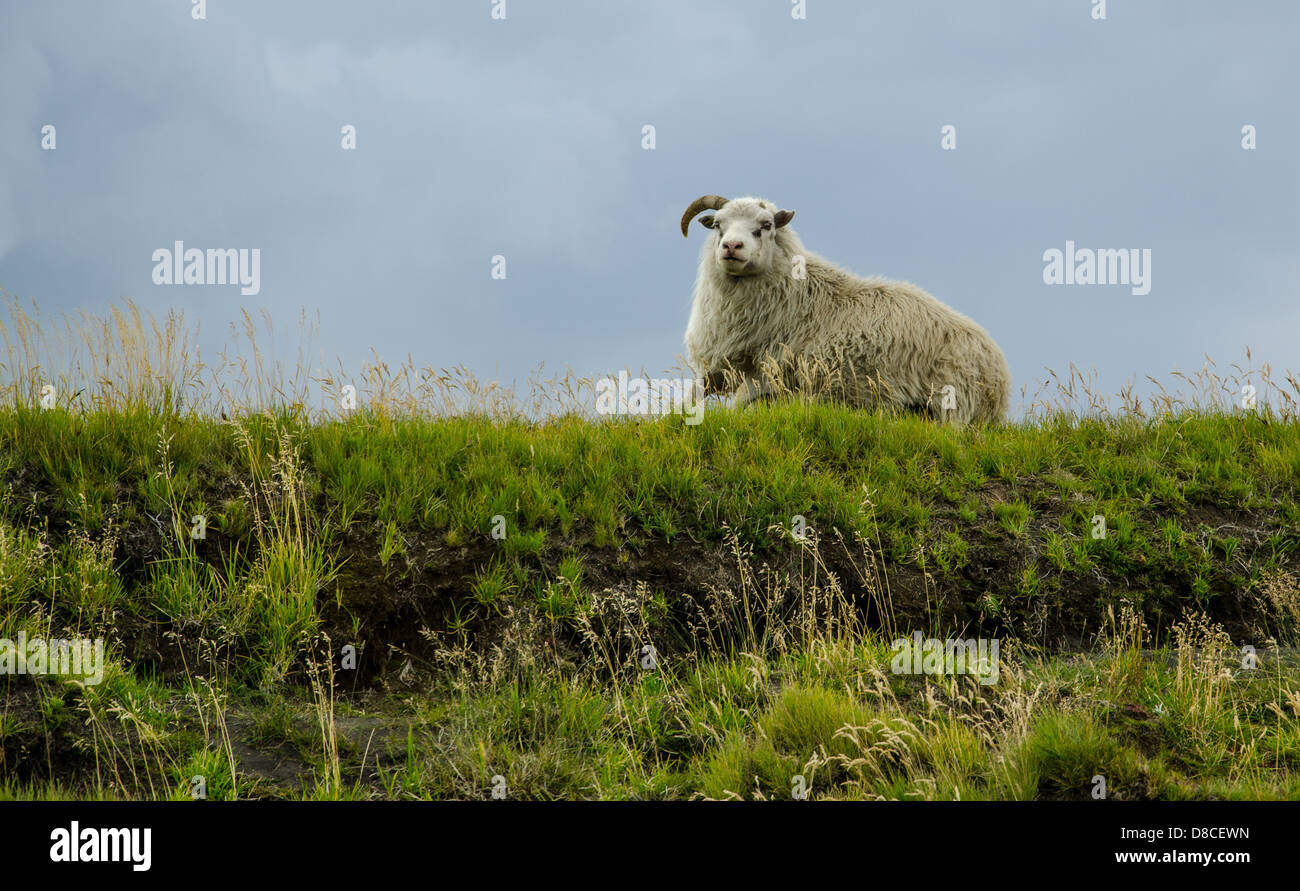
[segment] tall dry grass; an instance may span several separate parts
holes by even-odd
[[[0,289],[8,319],[0,318],[0,404],[34,408],[51,404],[73,412],[137,410],[216,417],[291,408],[314,420],[346,416],[345,399],[354,392],[356,405],[384,416],[445,416],[470,414],[523,419],[570,415],[594,417],[599,375],[581,376],[571,369],[546,376],[541,365],[519,391],[480,377],[463,364],[449,368],[417,364],[411,356],[396,366],[377,355],[352,372],[337,362],[329,369],[314,347],[321,322],[300,312],[293,363],[277,357],[274,324],[266,309],[256,318],[245,309],[221,351],[210,363],[200,353],[197,324],[191,330],[181,311],[173,310],[160,320],[128,300],[101,316],[84,310],[52,320]],[[1241,412],[1247,387],[1254,387],[1255,410],[1281,419],[1294,418],[1300,410],[1300,379],[1294,371],[1276,373],[1268,363],[1254,364],[1248,347],[1245,366],[1234,363],[1222,372],[1209,356],[1197,372],[1172,371],[1168,384],[1148,375],[1152,390],[1141,395],[1134,380],[1113,395],[1101,390],[1095,370],[1086,373],[1072,363],[1064,377],[1049,369],[1046,377],[1023,389],[1014,417],[1029,422],[1065,415],[1075,416],[1156,418],[1185,411]],[[879,383],[851,378],[827,362],[795,360],[763,368],[757,388],[765,398],[832,398],[838,393],[872,391]],[[689,380],[693,375],[680,357],[664,374]],[[731,372],[718,379],[729,390],[746,385],[744,377]]]

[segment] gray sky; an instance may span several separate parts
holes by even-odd
[[[798,212],[794,224],[807,247],[857,272],[911,280],[984,325],[1005,350],[1019,391],[1052,368],[1095,367],[1105,389],[1200,366],[1206,352],[1223,366],[1244,360],[1245,346],[1276,368],[1300,369],[1300,103],[1300,6],[1287,0],[1109,0],[1105,22],[1092,19],[1093,0],[806,2],[807,20],[792,19],[790,0],[665,0],[653,3],[506,0],[507,20],[492,20],[492,0],[358,2],[209,0],[206,21],[192,20],[189,2],[13,2],[0,5],[0,287],[51,314],[83,308],[99,313],[126,296],[159,315],[176,306],[203,326],[205,351],[223,340],[240,307],[266,308],[291,331],[303,306],[321,313],[320,349],[353,370],[375,350],[391,363],[467,367],[509,383],[540,363],[583,373],[672,368],[680,354],[703,229],[683,241],[676,220],[698,194],[759,195]],[[153,252],[180,239],[189,247],[261,249],[261,293],[244,298],[237,285],[155,286]],[[1078,247],[1151,250],[1151,287],[1045,285],[1044,250]],[[357,150],[340,149],[342,125],[356,125]],[[42,125],[57,127],[57,149],[41,150]],[[507,257],[507,280],[490,278],[494,254]],[[957,149],[940,148],[941,127],[956,126]],[[1258,149],[1242,150],[1242,126],[1256,127]],[[643,125],[655,126],[656,149],[642,149]]]

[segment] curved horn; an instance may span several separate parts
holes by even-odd
[[[727,203],[729,199],[716,195],[705,195],[692,202],[686,210],[681,219],[681,230],[684,237],[688,237],[688,226],[692,219],[703,210],[719,210]]]

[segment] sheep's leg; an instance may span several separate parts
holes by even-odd
[[[730,395],[746,384],[746,378],[752,374],[752,366],[746,363],[731,362],[720,368],[705,372],[703,377],[704,395]]]
[[[715,370],[707,373],[704,378],[704,395],[727,394],[727,372],[722,370]]]
[[[758,378],[750,377],[737,389],[736,407],[747,405],[752,402],[766,401],[774,397],[771,387],[760,382]]]

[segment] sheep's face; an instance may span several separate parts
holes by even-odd
[[[715,261],[720,271],[731,276],[750,276],[766,274],[772,267],[776,251],[776,231],[787,224],[794,215],[792,211],[780,210],[769,202],[758,199],[732,199],[714,214],[699,218],[701,224],[713,231],[712,242]]]

